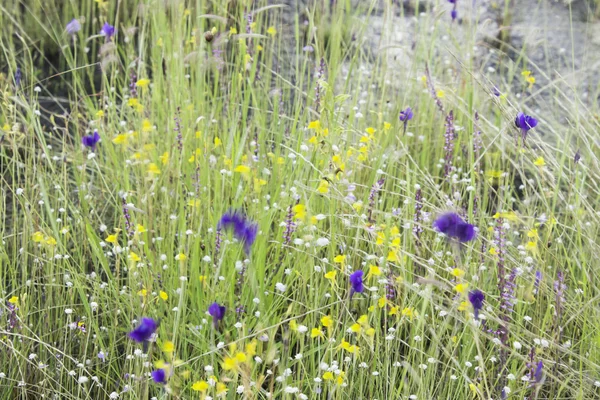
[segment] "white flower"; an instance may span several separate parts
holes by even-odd
[[[243,394],[243,393],[245,389],[243,385],[239,385],[236,390],[237,393],[239,394]]]
[[[113,391],[114,392],[110,393],[109,398],[112,400],[118,399],[119,398],[119,394],[118,393]]]
[[[69,315],[73,313],[73,309],[68,308],[64,310],[65,314]]]
[[[78,379],[78,383],[80,384],[84,384],[88,382],[89,380],[90,379],[84,376],[80,376]]]
[[[329,245],[330,242],[329,239],[325,238],[318,238],[316,241],[316,245],[320,247],[323,247]]]
[[[282,284],[284,283],[277,282],[275,286],[276,290],[277,290],[283,293],[284,292],[286,291],[286,285]]]
[[[299,325],[298,328],[298,332],[301,333],[306,333],[308,331],[308,327],[304,325]]]
[[[513,343],[513,347],[517,350],[521,350],[522,346],[520,342],[516,341]]]

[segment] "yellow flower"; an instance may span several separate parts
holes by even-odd
[[[336,263],[340,264],[344,264],[345,262],[346,256],[341,254],[336,256],[335,256],[333,260]]]
[[[317,189],[318,192],[322,194],[325,194],[329,192],[329,182],[326,180],[321,180],[319,185]]]
[[[375,329],[371,327],[367,329],[366,330],[365,332],[367,336],[373,337],[375,334]]]
[[[466,291],[468,287],[468,283],[460,283],[454,287],[454,290],[459,293],[464,294]]]
[[[398,307],[396,306],[394,306],[390,308],[389,315],[397,315],[398,311]]]
[[[386,131],[387,131],[392,128],[390,127],[392,126],[391,123],[387,122],[384,122],[384,127],[382,128]]]
[[[399,260],[399,259],[395,251],[390,251],[388,254],[387,258],[386,260],[390,262],[398,262]]]
[[[246,362],[247,360],[247,355],[242,352],[238,352],[235,356],[237,362],[242,363]]]
[[[217,395],[221,395],[226,394],[228,390],[225,384],[218,382],[216,386],[216,393]]]
[[[442,90],[438,90],[436,94],[438,98],[444,98],[445,96],[445,92]]]
[[[333,322],[331,317],[329,316],[325,316],[321,318],[321,323],[323,326],[328,328],[332,326]]]
[[[414,309],[411,307],[407,307],[402,310],[401,315],[409,318],[412,319],[415,315]]]
[[[378,307],[380,308],[384,308],[386,306],[387,302],[387,301],[386,297],[380,297],[378,300]]]
[[[37,242],[41,242],[44,240],[44,236],[42,232],[38,231],[32,235],[32,240],[37,243]]]
[[[350,330],[355,333],[360,333],[362,328],[361,329],[361,325],[357,323],[354,323],[354,324],[350,326]]]
[[[492,255],[497,255],[499,254],[497,249],[492,247],[492,248],[489,249],[489,253]]]
[[[246,344],[245,349],[248,357],[251,357],[255,355],[256,354],[257,342],[256,340],[255,340],[250,343]]]
[[[489,170],[491,171],[486,171],[485,174],[488,178],[494,179],[498,179],[502,177],[503,173],[503,171],[499,170]]]
[[[324,336],[323,332],[318,328],[312,328],[311,331],[311,338],[322,337]]]
[[[366,127],[366,131],[370,136],[374,135],[374,134],[376,130],[372,127],[368,127],[367,129]]]
[[[363,326],[368,325],[368,317],[366,314],[362,314],[357,321],[359,324]]]
[[[336,278],[337,272],[333,270],[328,272],[323,276],[327,279],[330,280],[332,284],[334,283]]]
[[[546,165],[545,161],[543,157],[539,157],[534,161],[534,165],[541,167],[545,166]]]
[[[500,218],[506,219],[510,221],[518,221],[518,217],[515,212],[511,211],[509,212],[499,212],[494,215],[493,218],[497,219]]]
[[[201,275],[200,277],[199,275],[199,280],[201,283],[205,283],[207,278],[205,275]]]
[[[206,381],[196,381],[192,386],[192,390],[197,391],[204,392],[208,390],[210,386]]]
[[[112,139],[112,142],[115,144],[126,144],[127,142],[127,135],[125,134],[120,134],[118,135]]]
[[[159,297],[164,301],[168,300],[168,294],[166,292],[162,291],[159,292]]]
[[[113,244],[118,242],[118,234],[113,234],[106,237],[105,241],[109,243],[113,243]]]
[[[174,257],[176,258],[175,259],[180,261],[184,261],[188,258],[187,257],[184,253],[180,253]]]
[[[241,174],[246,174],[250,172],[250,168],[248,166],[242,165],[238,165],[234,170],[234,172],[243,173]]]
[[[158,167],[155,163],[151,163],[148,165],[147,172],[150,174],[155,174],[157,175],[161,173],[160,169]]]
[[[297,204],[292,207],[292,210],[296,219],[304,219],[306,215],[306,208],[304,204]]]
[[[193,163],[195,160],[195,155],[191,155],[191,156],[188,160],[189,163]]]
[[[136,83],[136,86],[141,88],[145,88],[149,86],[150,82],[150,80],[145,78],[141,78],[143,79],[139,79]]]
[[[229,371],[237,368],[238,361],[236,358],[228,357],[229,356],[225,357],[223,363],[221,364],[223,369],[227,371]]]
[[[466,301],[464,301],[460,303],[457,309],[459,310],[457,311],[464,311],[468,309],[469,307],[469,303]]]
[[[382,275],[382,273],[379,267],[374,265],[370,265],[369,268],[369,272],[367,276],[378,276]]]
[[[162,351],[166,353],[171,353],[174,351],[175,347],[173,342],[169,341],[165,341],[162,346]],[[163,291],[162,293],[164,293]]]
[[[133,261],[136,262],[142,261],[141,260],[141,259],[135,252],[131,251],[129,254],[128,258]]]
[[[105,115],[104,111],[100,110],[98,111],[97,111],[95,115],[96,115],[96,118],[101,118]]]
[[[151,123],[148,119],[144,119],[142,122],[142,132],[148,132],[152,131],[153,128]]]
[[[143,233],[147,231],[145,227],[142,225],[138,224],[136,228],[136,232],[139,233]]]
[[[198,199],[192,199],[188,201],[187,205],[191,207],[199,207],[201,203],[202,202]]]
[[[219,147],[222,143],[222,141],[218,138],[220,137],[215,137],[214,140],[214,144],[215,148]]]
[[[229,33],[230,36],[234,35],[238,33],[236,28],[235,27],[231,27]]]
[[[308,129],[316,130],[320,130],[321,128],[321,124],[319,120],[313,120],[315,121],[311,121],[308,125]]]
[[[533,252],[537,250],[537,242],[533,241],[528,241],[525,247],[526,250],[531,251]]]
[[[267,29],[267,33],[272,36],[275,36],[277,33],[276,27],[272,26]]]
[[[529,238],[536,239],[539,237],[537,229],[533,228],[527,232],[527,235]]]
[[[521,73],[522,76],[527,77],[531,75],[531,71],[527,70],[523,70]]]
[[[16,296],[12,296],[8,301],[9,303],[14,305],[18,303],[19,298]]]
[[[147,296],[147,291],[146,289],[142,289],[137,292],[138,297],[139,296],[140,296],[144,297]]]
[[[452,275],[457,278],[461,278],[465,275],[465,271],[463,270],[458,268],[454,268],[453,270],[452,268],[451,275]]]
[[[333,380],[334,378],[334,376],[332,372],[328,371],[324,373],[322,378],[326,381],[329,380]]]

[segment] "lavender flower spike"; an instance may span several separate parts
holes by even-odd
[[[433,226],[436,230],[444,234],[450,238],[458,240],[460,242],[467,242],[473,240],[476,236],[476,232],[474,226],[464,221],[458,214],[450,212],[441,215],[434,221]]]
[[[82,143],[83,145],[92,149],[92,151],[95,151],[96,144],[100,141],[100,137],[97,131],[98,130],[94,130],[94,133],[90,135],[84,136],[82,138]]]
[[[468,293],[468,297],[469,301],[472,305],[474,310],[475,319],[477,320],[479,315],[480,310],[482,309],[484,300],[485,300],[485,296],[484,293],[477,289]]]
[[[157,329],[158,327],[158,322],[150,318],[143,317],[141,322],[139,326],[129,333],[129,337],[133,340],[137,342],[144,342],[148,341]]]
[[[363,278],[364,272],[361,270],[357,270],[359,271],[356,271],[351,274],[349,279],[351,286],[350,298],[352,298],[353,294],[356,293],[362,293],[364,290]]]
[[[216,301],[209,306],[208,311],[211,316],[212,316],[213,320],[213,325],[217,330],[218,328],[219,321],[223,320],[225,315],[226,309],[226,308],[227,307],[219,305]]]

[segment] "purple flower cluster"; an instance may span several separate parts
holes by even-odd
[[[477,289],[468,293],[468,297],[469,301],[473,307],[475,319],[477,320],[479,315],[480,310],[483,308],[483,303],[485,299],[485,297],[484,293]]]
[[[525,114],[519,111],[515,119],[515,123],[516,127],[520,129],[523,142],[524,143],[526,139],[529,130],[534,129],[538,124],[538,120],[533,117]]]
[[[217,227],[218,230],[233,228],[234,236],[244,244],[244,250],[249,255],[250,249],[256,238],[258,231],[258,224],[248,219],[244,213],[238,210],[232,211],[231,210],[222,215]]]
[[[458,214],[451,212],[440,215],[434,222],[433,226],[436,230],[444,234],[448,237],[464,243],[473,240],[476,236],[476,232],[474,226],[464,221]]]

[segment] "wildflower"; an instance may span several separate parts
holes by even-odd
[[[541,361],[539,361],[536,367],[536,369],[534,375],[535,383],[538,384],[542,382],[543,374],[543,362]]]
[[[136,83],[136,86],[141,88],[145,88],[149,86],[150,82],[150,80],[145,78],[141,78],[143,79],[139,79]]]
[[[323,332],[318,328],[312,328],[311,331],[311,338],[322,337],[324,336]]]
[[[524,142],[526,138],[528,131],[533,128],[537,127],[538,121],[534,117],[527,115],[521,112],[519,112],[516,117],[515,122],[516,127],[520,129],[523,141]]]
[[[361,270],[360,270],[353,272],[350,276],[349,280],[350,280],[351,288],[350,299],[354,293],[362,293],[364,290],[363,278],[364,272]]]
[[[223,214],[218,224],[217,229],[227,229],[232,227],[234,235],[238,240],[242,241],[244,245],[244,249],[247,254],[250,252],[250,248],[255,241],[258,231],[258,224],[250,220],[240,211],[229,211]]]
[[[399,116],[399,120],[402,122],[406,123],[407,122],[413,118],[414,114],[411,108],[412,107],[407,107],[406,109],[401,111]]]
[[[19,298],[16,296],[12,296],[8,301],[9,303],[14,305],[18,303]]]
[[[450,238],[456,239],[460,242],[467,242],[472,240],[475,238],[476,234],[474,226],[464,221],[458,214],[450,212],[443,214],[434,221],[433,226],[435,229],[444,234]]]
[[[321,322],[322,326],[329,328],[332,326],[333,322],[332,318],[329,316],[325,316],[321,318]]]
[[[114,26],[111,25],[107,22],[105,22],[99,34],[106,37],[106,40],[110,40],[114,35],[116,31]]]
[[[192,390],[197,391],[204,392],[208,390],[210,386],[206,381],[197,381],[191,386]]]
[[[542,167],[546,165],[545,161],[543,157],[539,157],[534,161],[534,165],[539,166],[537,167]]]
[[[326,279],[330,280],[332,284],[334,283],[336,278],[337,272],[332,270],[332,271],[327,272],[324,276]]]
[[[129,337],[133,340],[137,342],[144,342],[148,341],[157,329],[158,327],[158,322],[150,318],[144,317],[141,322],[139,326],[129,333]]]
[[[81,26],[80,22],[76,19],[72,19],[66,26],[65,29],[67,34],[71,36],[75,35],[75,34],[81,30]]]
[[[468,283],[459,283],[461,284],[457,284],[454,288],[455,291],[459,293],[464,294],[468,287]]]
[[[226,307],[219,305],[216,301],[209,306],[208,311],[211,316],[212,316],[213,320],[213,325],[217,330],[219,321],[223,320],[226,311]]]
[[[268,28],[267,31],[268,34],[274,37],[277,33],[276,27],[272,26]]]
[[[173,342],[169,341],[165,341],[162,346],[162,351],[166,353],[173,353],[175,348],[175,346]]]
[[[480,310],[482,309],[484,300],[485,300],[485,296],[484,293],[477,289],[472,291],[468,292],[468,297],[469,301],[473,307],[474,311],[475,319],[478,319],[478,315]]]
[[[151,375],[154,382],[160,384],[166,384],[166,374],[164,369],[158,369],[151,372]]]

